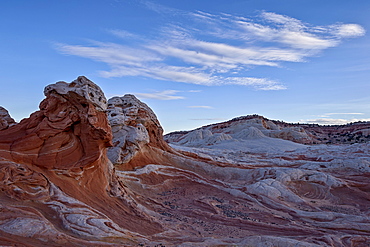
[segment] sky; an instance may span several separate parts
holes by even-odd
[[[101,87],[107,98],[129,94],[134,94],[154,110],[166,133],[179,130],[189,130],[208,124],[220,122],[244,115],[257,114],[272,119],[298,123],[343,124],[355,121],[370,121],[370,1],[366,0],[207,0],[147,0],[6,0],[0,2],[0,105],[6,108],[14,119],[19,121],[38,109],[38,105],[44,98],[43,87],[58,81],[70,82],[83,74]]]

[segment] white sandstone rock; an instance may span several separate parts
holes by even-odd
[[[83,97],[91,101],[95,106],[98,110],[103,111],[107,109],[107,101],[103,92],[100,87],[90,80],[83,76],[79,76],[78,78],[70,83],[64,82],[65,81],[60,81],[54,84],[51,84],[45,87],[44,91],[45,97],[53,91],[53,90],[60,94],[66,94],[69,92],[74,92]]]
[[[114,97],[109,99],[107,112],[109,121],[112,129],[113,137],[112,141],[114,146],[108,149],[107,153],[109,158],[114,165],[124,164],[130,161],[144,145],[149,143],[150,139],[148,131],[144,124],[156,120],[156,116],[148,106],[137,99],[132,95],[126,95],[122,97]]]

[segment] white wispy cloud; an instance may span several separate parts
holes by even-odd
[[[357,37],[365,35],[366,32],[364,28],[357,24],[340,24],[342,25],[338,25],[334,26],[334,33],[335,35],[340,37],[347,38]]]
[[[287,88],[284,84],[275,79],[250,77],[246,76],[250,70],[257,66],[281,67],[284,62],[306,62],[308,58],[328,48],[339,45],[342,39],[359,37],[365,34],[364,28],[356,24],[336,24],[325,26],[316,26],[305,23],[295,18],[270,12],[262,12],[258,15],[253,17],[244,17],[227,14],[213,14],[199,11],[188,13],[144,0],[140,2],[148,8],[158,13],[170,15],[182,25],[168,24],[154,37],[142,39],[140,43],[122,45],[114,43],[102,42],[94,42],[88,45],[80,45],[60,44],[56,46],[58,51],[64,54],[83,57],[105,63],[110,66],[110,70],[99,72],[102,77],[110,77],[140,76],[162,80],[211,86],[218,85],[235,85],[248,86],[258,90],[282,90]],[[142,38],[128,31],[115,29],[108,32],[123,39]]]
[[[114,35],[123,39],[129,39],[127,38],[134,39],[141,39],[143,38],[139,35],[129,32],[125,30],[111,29],[112,30],[108,30],[108,32]]]
[[[126,65],[131,66],[142,67],[145,63],[157,61],[162,59],[156,54],[147,50],[139,49],[117,44],[113,43],[95,42],[90,46],[72,45],[62,44],[60,43],[56,44],[56,49],[60,51],[61,53],[70,55],[74,55],[82,57],[89,58],[93,60],[103,62],[113,66]]]
[[[189,119],[189,120],[204,121],[223,121],[227,119],[223,118],[195,118],[193,119]]]
[[[262,12],[261,17],[262,17],[266,20],[277,24],[281,24],[290,28],[291,29],[296,29],[298,30],[303,28],[304,26],[301,21],[287,16],[274,13],[270,12]]]
[[[113,77],[136,76],[140,76],[152,78],[160,80],[172,81],[204,85],[212,85],[209,75],[205,73],[198,69],[186,67],[174,66],[170,66],[163,64],[154,64],[148,63],[144,66],[144,62],[142,66],[116,66],[118,65],[112,66],[112,71],[100,71],[100,76],[108,78]]]
[[[222,78],[216,78],[215,81],[219,81],[220,84],[229,85],[234,85],[251,86],[255,88],[253,89],[260,90],[283,90],[287,88],[284,85],[280,84],[276,81],[267,79],[268,78],[263,78],[243,77],[230,77],[224,78],[220,77]]]
[[[205,31],[213,35],[226,39],[243,40],[250,42],[272,42],[271,46],[281,48],[278,44],[283,44],[293,49],[291,53],[300,52],[301,57],[311,56],[321,50],[336,46],[339,44],[342,38],[353,38],[363,36],[366,32],[364,28],[357,24],[336,24],[325,26],[314,26],[303,22],[297,19],[287,16],[269,12],[263,12],[252,19],[224,14],[218,15],[212,15],[202,12],[193,13],[193,16],[204,22],[210,28]]]
[[[172,100],[185,99],[185,97],[177,95],[176,94],[181,91],[173,90],[167,90],[163,91],[150,93],[134,93],[135,96],[142,99],[148,99],[165,100]]]
[[[138,1],[149,9],[160,14],[172,14],[181,12],[180,10],[173,8],[168,7],[164,5],[160,4],[151,1],[143,0]]]
[[[357,113],[346,112],[348,113],[325,113],[321,115],[315,116],[321,118],[326,118],[337,115],[364,115],[364,113],[360,113],[356,112]]]
[[[325,113],[321,115],[315,116],[316,118],[312,119],[300,120],[299,122],[309,123],[313,123],[325,125],[340,125],[347,124],[352,122],[365,121],[370,121],[370,119],[362,118],[354,118],[354,114],[356,116],[365,115],[365,113],[357,112],[333,112],[329,113]],[[338,118],[335,117],[338,116]]]
[[[326,118],[320,118],[316,119],[313,119],[301,120],[298,122],[304,123],[308,123],[326,125],[342,125],[355,122],[362,121],[370,121],[370,119],[344,119]]]
[[[213,107],[209,106],[188,106],[188,108],[195,108],[208,109],[213,109]]]
[[[353,113],[349,112],[351,113],[346,112],[348,113],[326,113],[323,115],[329,115],[327,116],[334,115],[364,115],[364,113],[359,113],[357,112]]]

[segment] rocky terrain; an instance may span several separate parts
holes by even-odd
[[[222,139],[226,138],[231,139],[255,139],[251,135],[258,135],[261,137],[269,137],[282,139],[303,144],[343,144],[364,143],[370,141],[370,122],[357,122],[344,125],[327,125],[290,123],[286,123],[281,121],[271,120],[259,115],[247,115],[249,116],[238,117],[231,120],[202,127],[192,131],[181,131],[169,133],[164,137],[167,142],[178,142],[187,145],[194,145],[188,139],[195,138],[190,136],[198,135],[195,133],[206,132],[212,134],[214,140],[207,140],[212,143],[218,139]],[[250,130],[255,134],[249,134]]]
[[[370,246],[370,143],[361,138],[366,135],[367,123],[348,125],[346,130],[332,126],[292,125],[255,116],[244,117],[186,132],[175,133],[166,136],[167,144],[164,140],[162,127],[151,109],[132,95],[111,98],[108,102],[100,88],[83,76],[70,83],[58,82],[44,88],[45,98],[40,104],[40,110],[16,124],[4,107],[0,109],[0,246],[7,246]],[[342,144],[331,145],[325,144],[333,138]],[[350,133],[355,136],[348,142]]]

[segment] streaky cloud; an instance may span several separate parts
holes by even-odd
[[[346,112],[348,113],[326,113],[323,115],[364,115],[364,113],[357,113],[359,112],[350,113]]]
[[[139,35],[129,32],[125,30],[115,29],[110,29],[112,30],[108,30],[108,32],[120,38],[125,39],[141,39],[143,38]]]
[[[213,109],[213,107],[209,106],[188,106],[188,108],[195,108],[208,109]]]
[[[324,118],[320,118],[316,119],[313,119],[301,120],[298,122],[307,123],[317,124],[326,125],[342,125],[350,123],[362,121],[366,122],[370,121],[370,117],[369,119],[356,119],[354,118],[350,119]]]
[[[138,98],[145,99],[165,100],[172,100],[185,99],[185,97],[176,95],[176,93],[180,92],[181,91],[173,90],[167,90],[163,91],[150,93],[134,93]]]
[[[155,36],[148,39],[127,31],[117,29],[107,30],[110,34],[123,39],[140,39],[141,42],[132,43],[124,45],[110,42],[94,42],[88,45],[57,44],[56,49],[62,54],[82,57],[107,64],[111,69],[99,72],[101,77],[123,77],[134,76],[145,77],[160,80],[187,83],[208,86],[237,85],[251,87],[256,90],[283,90],[288,88],[282,83],[275,79],[246,76],[249,70],[261,66],[281,68],[283,63],[295,63],[306,62],[309,57],[315,56],[323,50],[340,45],[343,39],[359,37],[365,35],[365,29],[357,24],[348,24],[338,23],[326,26],[314,26],[292,17],[275,13],[263,11],[255,17],[244,17],[223,13],[215,14],[199,11],[187,12],[174,9],[148,1],[142,0],[142,4],[157,13],[171,15],[174,19],[173,23],[167,24]],[[192,19],[195,23],[182,20],[182,18]]]
[[[153,53],[146,50],[133,48],[126,46],[113,43],[95,42],[94,45],[88,46],[60,44],[62,43],[56,44],[56,49],[64,54],[73,55],[88,58],[97,61],[106,63],[110,65],[126,65],[137,66],[142,67],[144,62],[150,62],[163,60],[159,56]]]
[[[188,120],[203,121],[222,121],[227,119],[223,118],[192,118],[194,119],[190,119]]]
[[[366,32],[364,28],[361,26],[357,24],[344,24],[340,25],[337,25],[335,34],[340,37],[345,38],[350,38],[359,37],[365,35]]]

